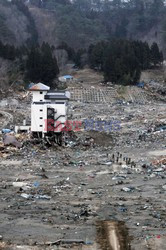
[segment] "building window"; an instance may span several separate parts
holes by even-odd
[[[40,100],[41,103],[43,100]]]
[[[43,127],[43,125],[40,125],[40,127]]]
[[[40,117],[40,119],[43,119],[43,117]]]
[[[42,90],[40,93],[41,94],[43,94]]]
[[[40,109],[40,113],[41,112],[44,110]]]

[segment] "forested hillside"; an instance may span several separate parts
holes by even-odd
[[[17,71],[20,71],[24,81],[46,81],[51,85],[58,74],[59,70],[64,62],[69,61],[73,62],[78,67],[82,67],[87,64],[92,68],[102,71],[106,81],[111,81],[115,83],[128,84],[135,84],[139,79],[141,71],[147,69],[161,65],[163,61],[163,53],[166,57],[166,4],[164,0],[71,0],[0,0],[0,57],[11,62],[12,60],[17,66]],[[57,54],[60,55],[57,61]]]
[[[136,39],[147,41],[151,44],[156,41],[159,44],[160,48],[165,49],[166,33],[166,7],[163,0],[109,0],[72,0],[74,1],[66,0],[29,0],[29,7],[35,17],[36,15],[36,11],[40,9],[45,12],[50,13],[52,21],[50,25],[52,32],[47,39],[51,40],[51,35],[59,41],[68,41],[68,45],[77,48],[87,47],[90,44],[105,39],[119,38]],[[38,14],[38,21],[41,25],[40,17]],[[32,8],[34,5],[37,9]],[[48,16],[48,22],[50,21]],[[49,25],[47,22],[47,28]],[[52,42],[54,44],[53,39]]]
[[[154,42],[158,43],[160,48],[164,49],[165,53],[166,29],[166,7],[163,0],[95,0],[28,0],[13,0],[9,1],[5,0],[0,0],[0,40],[5,42],[19,45],[28,41],[28,42],[37,41],[39,36],[39,42],[42,43],[43,41],[47,42],[51,45],[57,46],[62,42],[67,41],[68,45],[76,49],[81,48],[87,48],[91,43],[95,43],[102,40],[115,38],[136,39],[147,41],[151,44]]]
[[[10,2],[6,0],[1,0],[0,3],[0,41],[4,43],[7,43],[12,45],[19,46],[24,44],[30,45],[34,42],[37,42],[38,37],[38,33],[35,26],[35,22],[27,6],[25,4],[24,6],[24,1],[14,0]]]

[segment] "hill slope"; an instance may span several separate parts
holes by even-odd
[[[37,27],[39,33],[40,41],[46,40],[55,46],[59,43],[63,41],[67,42],[69,46],[76,48],[87,48],[91,43],[95,43],[101,40],[115,38],[137,39],[149,42],[151,45],[154,41],[158,43],[160,48],[165,50],[166,32],[166,7],[163,0],[129,0],[131,1],[115,0],[110,1],[102,0],[75,0],[71,2],[70,0],[47,0],[38,1],[30,0],[28,6],[31,13],[36,21]]]
[[[12,2],[8,2],[4,0],[0,1],[0,41],[1,41],[5,44],[7,43],[12,45],[19,46],[32,43],[32,41],[37,41],[37,33],[34,21],[29,11],[27,5],[26,7],[22,1],[14,0]]]
[[[75,0],[73,4],[68,0],[34,0],[25,1],[25,6],[24,4],[24,0],[12,0],[11,2],[7,2],[7,0],[2,0],[0,3],[0,40],[6,43],[14,44],[18,46],[22,44],[29,43],[33,41],[37,42],[39,36],[39,42],[48,41],[50,45],[54,45],[55,47],[63,41],[67,42],[69,46],[76,48],[87,48],[91,43],[95,43],[100,40],[115,38],[139,39],[150,42],[150,44],[155,41],[159,44],[160,48],[165,50],[166,18],[166,8],[163,0],[157,0],[159,1],[132,0],[128,2],[117,0],[108,1],[96,0]]]
[[[42,45],[43,42],[48,42],[48,44],[56,48],[60,45],[61,50],[54,50],[54,54],[57,58],[60,71],[67,64],[69,59],[76,63],[76,59],[83,58],[86,65],[88,52],[85,57],[81,57],[79,49],[88,49],[90,44],[95,44],[102,40],[111,40],[112,38],[147,41],[150,45],[154,42],[158,43],[160,49],[166,54],[166,6],[164,0],[131,0],[129,1],[117,0],[33,0],[0,0],[0,41],[4,44],[10,44],[16,47],[22,47],[20,51],[26,51],[22,58],[24,75],[25,71],[24,59],[28,55],[26,47],[30,47],[37,44]],[[2,70],[4,65],[8,64],[9,69],[4,72],[13,71],[13,67],[10,71],[11,65],[18,65],[13,63],[1,60]],[[0,74],[0,78],[5,79],[1,69]],[[65,41],[67,47],[70,51],[63,47]],[[69,56],[69,52],[74,55],[74,58]],[[11,53],[6,48],[8,56]],[[15,71],[19,71],[19,64]],[[73,48],[75,51],[73,54]],[[6,59],[11,59],[4,57]]]

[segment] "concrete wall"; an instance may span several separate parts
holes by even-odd
[[[38,102],[43,101],[41,102],[45,101],[44,97],[47,93],[47,91],[33,91],[33,102]]]
[[[34,132],[43,132],[45,124],[44,123],[44,116],[43,118],[44,110],[44,105],[40,104],[42,105],[36,104],[32,104],[31,107],[31,131]],[[41,118],[43,119],[40,119]]]
[[[34,132],[40,132],[47,133],[47,110],[48,108],[52,108],[56,111],[55,112],[54,120],[56,120],[61,123],[64,124],[67,118],[67,108],[66,103],[62,104],[32,104],[31,107],[31,131]],[[56,121],[55,122],[54,126],[58,125],[57,124]],[[65,126],[61,126],[61,128],[63,127]],[[64,116],[61,116],[62,115]],[[59,117],[60,116],[62,117]]]

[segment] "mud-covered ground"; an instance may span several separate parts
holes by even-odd
[[[83,119],[92,118],[96,120],[120,120],[120,130],[113,129],[109,132],[89,131],[82,130],[76,133],[77,139],[72,139],[66,147],[55,146],[47,148],[29,143],[25,143],[28,136],[21,138],[24,143],[23,148],[18,150],[8,147],[0,151],[0,222],[0,249],[99,249],[142,250],[146,249],[153,250],[164,250],[166,245],[166,205],[165,191],[166,193],[165,165],[166,151],[165,130],[159,129],[166,121],[166,106],[164,102],[154,98],[147,91],[136,88],[127,88],[123,93],[129,100],[119,101],[122,91],[117,89],[112,91],[114,96],[107,96],[105,87],[99,86],[103,103],[88,103],[83,100],[79,102],[72,100],[70,104],[70,112],[72,119]],[[13,108],[1,107],[1,128],[13,115],[13,120],[23,116],[25,110],[26,117],[31,103],[24,105],[24,98],[13,113]],[[85,142],[92,138],[91,143]]]

